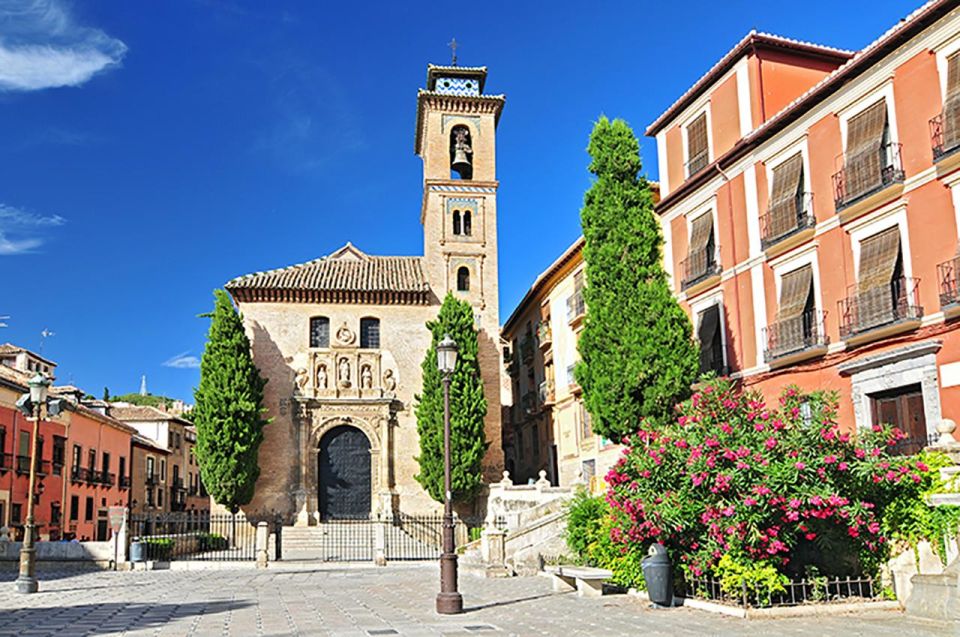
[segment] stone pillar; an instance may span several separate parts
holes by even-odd
[[[494,527],[486,527],[481,536],[481,553],[485,568],[485,573],[487,577],[506,577],[510,574],[506,566],[505,543],[505,532]]]
[[[374,527],[374,563],[378,566],[386,566],[387,562],[385,555],[386,536],[388,520],[385,516],[381,515]]]
[[[393,516],[393,486],[391,482],[391,426],[389,417],[381,417],[379,421],[380,427],[380,443],[377,481],[379,493],[379,512],[381,516]]]
[[[115,569],[118,568],[119,563],[127,561],[129,542],[128,544],[129,528],[129,511],[125,511],[122,524],[119,530],[112,534],[111,546],[116,560],[116,564]]]
[[[269,541],[269,527],[267,522],[262,521],[257,524],[255,540],[255,546],[256,564],[257,568],[267,568],[269,559],[268,551]]]

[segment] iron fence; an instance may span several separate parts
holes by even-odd
[[[867,577],[848,577],[842,578],[814,577],[796,580],[777,586],[766,586],[759,584],[749,585],[744,581],[737,590],[724,589],[720,581],[712,577],[688,578],[684,584],[684,597],[698,599],[746,608],[768,608],[820,603],[860,602],[875,601],[883,599],[883,591],[879,580]]]
[[[895,444],[888,447],[887,452],[892,455],[899,455],[903,456],[914,455],[926,448],[935,445],[939,440],[939,435],[936,433],[928,433],[924,435],[909,436],[898,440]]]
[[[130,528],[133,541],[142,543],[146,559],[163,562],[189,560],[216,561],[243,561],[255,559],[256,539],[256,525],[242,514],[211,514],[207,512],[176,512],[172,513],[147,513],[133,514],[130,518]]]

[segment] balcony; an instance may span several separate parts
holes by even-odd
[[[955,115],[944,120],[944,113],[940,113],[929,121],[933,159],[934,163],[938,163],[954,155],[960,148],[960,130],[956,130],[960,125]]]
[[[119,478],[119,489],[129,489],[131,485],[131,480],[130,476],[126,475],[120,475]]]
[[[680,265],[681,273],[681,290],[688,291],[695,287],[708,287],[716,276],[718,281],[721,269],[716,260],[716,249],[711,247],[690,254],[686,259],[682,260]]]
[[[0,473],[5,473],[10,470],[13,466],[13,454],[5,453],[0,453]]]
[[[23,455],[16,455],[16,472],[19,474],[28,474],[30,470],[30,457]],[[36,471],[38,474],[45,475],[50,472],[50,462],[42,460],[38,457],[35,462]]]
[[[585,302],[582,290],[577,290],[572,296],[567,299],[567,314],[568,322],[573,328],[577,328],[582,322],[585,315]]]
[[[88,469],[82,467],[78,467],[74,466],[71,471],[71,482],[88,482]]]
[[[89,484],[99,484],[101,481],[101,476],[100,472],[93,468],[89,468],[87,471],[87,477],[86,482]]]
[[[693,157],[685,164],[687,177],[689,178],[694,176],[705,168],[709,163],[709,156],[708,152],[703,152]]]
[[[145,484],[148,486],[154,486],[159,484],[159,474],[155,473],[147,473],[145,477]]]
[[[777,248],[776,253],[778,254],[802,242],[811,236],[816,222],[812,210],[813,193],[802,193],[794,199],[778,205],[788,206],[790,210],[774,210],[772,205],[760,219],[762,249],[767,250],[773,247]]]
[[[829,341],[824,328],[825,313],[810,309],[799,316],[775,322],[764,330],[764,338],[766,342],[765,361],[773,367],[780,367],[826,354]]]
[[[958,288],[958,273],[960,273],[960,254],[952,259],[940,264],[937,266],[939,286],[940,305],[946,318],[951,318],[960,315],[960,288]]]
[[[521,360],[528,366],[532,364],[535,347],[533,336],[528,333],[522,340],[519,347]]]
[[[535,391],[528,391],[523,396],[521,400],[521,406],[524,413],[528,416],[535,415],[539,410],[538,393]]]
[[[919,326],[923,313],[923,307],[919,305],[919,279],[911,278],[901,278],[895,280],[889,285],[862,292],[852,288],[847,297],[838,302],[841,322],[840,327],[840,336],[851,345],[855,345],[911,330]]]
[[[854,156],[844,156],[844,168],[833,175],[834,198],[836,212],[841,213],[841,221],[846,221],[880,203],[892,192],[891,187],[898,184],[901,190],[904,177],[901,161],[901,144],[895,143],[882,144],[878,149],[864,151]]]
[[[106,471],[101,471],[98,475],[99,483],[104,486],[108,487],[112,487],[116,482],[116,477],[114,473]]]
[[[540,383],[538,390],[540,403],[544,405],[551,405],[555,403],[555,387],[553,381],[544,381]]]
[[[537,331],[537,337],[540,350],[543,351],[550,349],[552,342],[552,329],[549,322],[549,317],[547,317],[538,324]]]

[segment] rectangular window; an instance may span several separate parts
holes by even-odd
[[[70,501],[70,511],[69,513],[71,521],[77,521],[79,518],[79,497],[76,495],[72,495]]]
[[[88,452],[88,468],[91,473],[96,471],[97,454],[95,449],[90,449]]]
[[[73,469],[81,468],[82,449],[81,445],[76,445],[76,443],[73,447],[72,466]]]
[[[379,319],[373,318],[362,318],[360,324],[360,348],[376,349],[380,347],[380,323]]]
[[[803,203],[803,188],[804,180],[802,155],[798,152],[773,169],[770,199],[762,230],[763,240],[768,243],[790,234],[797,229],[805,226]]]
[[[1,426],[0,427],[0,456],[6,452],[6,428]],[[2,518],[0,518],[0,524],[4,523],[3,522]],[[0,466],[2,466],[2,460],[0,460]]]
[[[85,501],[85,507],[84,520],[88,522],[93,520],[94,512],[94,501],[93,497],[87,497]]]
[[[813,275],[812,266],[806,265],[783,275],[776,324],[771,330],[769,344],[771,355],[781,355],[801,350],[814,344],[818,329],[813,302]]]
[[[579,407],[581,426],[581,434],[584,441],[588,440],[593,436],[591,418],[589,413],[586,409],[584,404],[581,402]]]
[[[160,463],[160,482],[166,482],[167,469],[166,460],[161,458]]]
[[[942,120],[943,150],[948,151],[960,146],[960,50],[947,58],[947,78]]]
[[[21,523],[22,513],[22,505],[19,503],[13,503],[11,506],[11,523],[14,525],[18,525]]]
[[[30,433],[26,431],[20,431],[18,455],[29,458],[30,453]]]
[[[109,452],[102,452],[102,471],[105,473],[109,473],[110,469],[110,460],[111,460]]]
[[[123,455],[119,458],[118,471],[118,475],[121,479],[126,477],[126,459]]]
[[[59,436],[54,436],[53,443],[52,462],[54,466],[62,467],[65,462],[65,449],[66,439]]]
[[[147,488],[145,492],[146,498],[146,506],[154,506],[154,490],[151,488]]]
[[[902,300],[905,286],[901,281],[902,275],[902,263],[899,228],[895,226],[869,237],[861,243],[855,323],[859,331],[893,322],[899,318],[897,311]]]
[[[847,138],[847,146],[844,162],[844,202],[849,202],[882,186],[884,181],[884,171],[888,165],[889,125],[886,101],[882,99],[849,120]]]
[[[181,445],[182,441],[180,433],[176,433],[175,436],[175,447],[177,450],[181,449]]]
[[[690,241],[688,255],[682,266],[683,285],[691,285],[714,273],[716,269],[716,244],[712,213],[708,212],[694,219],[691,223]]]
[[[706,111],[695,119],[686,127],[687,139],[687,177],[695,175],[709,164],[709,147],[706,114]]]
[[[59,504],[51,504],[51,525],[59,525],[60,521],[61,513]]]
[[[158,487],[156,495],[157,502],[157,506],[162,508],[163,506],[163,489]]]
[[[716,304],[700,313],[698,319],[698,335],[700,346],[700,373],[714,372],[718,375],[724,375],[723,350],[723,344],[720,319],[720,305]]]
[[[325,348],[329,347],[329,319],[326,317],[312,317],[310,320],[310,332],[309,336],[310,342],[310,347],[315,348]]]

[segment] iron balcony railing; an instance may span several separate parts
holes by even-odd
[[[686,164],[687,176],[692,177],[705,168],[709,162],[709,153],[705,151],[691,158]]]
[[[848,296],[838,302],[841,320],[840,333],[844,339],[890,325],[906,321],[919,320],[923,315],[923,309],[919,302],[919,279],[902,277],[893,281],[888,285],[864,291],[851,288]]]
[[[116,481],[116,477],[114,473],[106,471],[101,471],[98,475],[98,482],[105,486],[112,487]]]
[[[903,182],[904,176],[901,160],[901,143],[888,143],[853,155],[845,155],[843,168],[833,175],[835,209],[839,211],[895,183]]]
[[[813,193],[801,193],[796,198],[777,205],[790,207],[788,211],[775,210],[773,206],[768,207],[767,213],[760,217],[761,235],[761,242],[764,249],[803,230],[814,227],[815,221],[812,210]]]
[[[126,489],[130,488],[131,484],[131,480],[130,476],[126,475],[120,475],[119,478],[119,488]]]
[[[719,275],[721,271],[720,265],[716,259],[716,251],[713,247],[696,251],[688,255],[685,259],[681,261],[681,285],[682,289],[686,289],[715,275]]]
[[[950,119],[945,126],[943,114],[942,112],[929,121],[933,159],[935,163],[959,150],[960,150],[960,130],[951,130]],[[956,123],[953,123],[953,129],[956,129]]]
[[[583,316],[585,313],[585,302],[582,290],[577,290],[572,296],[567,299],[567,312],[568,322],[572,323]]]
[[[541,349],[546,349],[552,342],[552,329],[548,318],[543,320],[538,324],[537,331],[537,338]]]
[[[153,486],[159,483],[159,475],[155,472],[153,473],[147,473],[145,479],[145,484],[149,486]]]
[[[85,468],[81,467],[74,466],[71,471],[71,480],[75,482],[87,482],[89,470]]]
[[[938,275],[940,304],[942,308],[960,303],[960,289],[958,289],[958,273],[960,273],[960,256],[955,256],[954,258],[937,266]]]
[[[96,484],[100,483],[101,479],[100,472],[95,469],[91,468],[87,470],[87,476],[86,480],[88,484]]]
[[[26,474],[30,472],[30,457],[23,455],[16,455],[16,469],[17,473]],[[35,461],[36,472],[44,475],[50,473],[50,462],[37,458]]]
[[[825,313],[817,310],[809,310],[796,317],[780,320],[775,322],[764,329],[764,339],[766,343],[765,360],[770,362],[791,354],[828,346],[829,341],[824,328]]]

